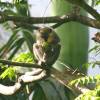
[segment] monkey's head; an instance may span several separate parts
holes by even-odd
[[[45,42],[56,44],[59,42],[60,42],[60,40],[58,36],[55,31],[50,28],[46,27],[42,28],[41,27],[38,31],[38,33],[36,33],[36,36],[39,38],[44,39]]]

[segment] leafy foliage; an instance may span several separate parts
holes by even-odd
[[[96,75],[95,77],[89,76],[84,77],[74,80],[70,82],[70,85],[74,85],[78,86],[78,85],[80,86],[84,85],[88,85],[89,83],[93,84],[94,83],[96,87],[95,88],[94,90],[90,90],[85,93],[82,94],[78,96],[75,100],[99,100],[100,98],[100,75]]]
[[[47,80],[41,81],[35,84],[35,86],[33,83],[33,87],[30,89],[29,87],[29,91],[30,90],[33,88],[32,94],[31,92],[30,95],[26,93],[26,91],[21,92],[19,96],[14,99],[15,100],[26,100],[26,99],[31,97],[31,100],[41,100],[39,99],[44,100],[52,100],[50,99],[54,100],[58,99],[56,100],[70,100],[70,98],[74,98],[74,96],[71,92],[71,91],[67,89],[62,85],[55,80],[56,79],[48,78]],[[22,53],[18,55],[17,55],[11,60],[14,61],[19,62],[34,63],[34,57],[32,53],[26,52],[28,53]],[[1,74],[1,78],[4,79],[4,78],[8,78],[8,77],[12,79],[16,74],[15,73],[16,69],[15,66],[9,66],[9,68],[8,68]],[[14,67],[15,69],[15,70],[13,69]],[[3,65],[2,67],[4,67]],[[34,90],[34,94],[33,92]],[[19,98],[21,99],[18,99]]]
[[[82,86],[83,85],[87,86],[89,84],[93,85],[92,84],[96,87],[91,90],[87,91],[87,92],[82,94],[78,96],[75,100],[100,100],[100,74],[98,75],[94,76],[96,77],[90,76],[83,77],[75,80],[74,79],[71,83],[70,81],[70,85],[74,85],[79,86],[77,85]],[[100,54],[100,43],[96,43],[96,45],[88,51],[91,52],[95,52],[95,54],[96,56]],[[88,67],[91,65],[93,66],[91,67],[95,67],[96,63],[96,61],[93,62],[91,62],[84,65]],[[97,1],[98,1],[98,5],[100,2],[100,0],[99,0],[94,1],[97,3]]]
[[[14,66],[7,66],[3,65],[1,66],[4,70],[0,76],[1,79],[8,78],[12,79],[16,77],[16,69],[18,69]],[[33,63],[34,63],[34,61],[33,54],[28,52],[29,53],[20,53],[20,54],[15,56],[12,60],[13,61],[20,62]]]
[[[86,85],[90,83],[99,83],[100,81],[100,75],[98,75],[94,77],[92,76],[87,76],[77,79],[76,79],[72,81],[71,81],[69,85]]]
[[[23,48],[23,45],[25,45],[24,47],[24,49],[26,45],[25,44],[26,43],[30,52],[32,52],[32,46],[34,42],[34,38],[33,33],[32,35],[34,29],[32,29],[29,27],[26,28],[26,27],[18,25],[16,28],[15,25],[19,23],[15,23],[6,21],[3,23],[2,24],[7,31],[8,31],[9,29],[12,34],[9,38],[9,39],[6,43],[6,44],[1,47],[0,50],[0,57],[3,58],[12,59],[14,57],[15,53],[16,53],[21,49]],[[29,4],[28,6],[27,0],[13,0],[13,2],[9,3],[11,2],[1,2],[0,0],[0,11],[4,13],[3,14],[10,16],[12,15],[15,16],[30,16],[29,9],[28,10]]]
[[[28,52],[26,53],[21,53],[13,58],[13,61],[20,62],[33,63],[34,63],[34,61],[33,54]]]
[[[14,79],[16,75],[15,74],[15,68],[11,67],[10,67],[6,69],[0,76],[1,79],[8,78],[10,78],[12,81],[13,77]]]
[[[10,22],[5,22],[2,24],[6,29],[6,30],[10,29],[12,34],[11,35],[8,40],[7,43],[0,48],[0,58],[3,58],[12,59],[12,61],[21,62],[34,63],[34,58],[32,54],[32,45],[34,42],[34,37],[32,33],[34,29],[33,29],[29,27],[20,26],[20,25],[16,27],[13,26],[12,28],[9,23]],[[62,88],[65,88],[62,86],[60,86],[60,89],[58,89],[59,85],[57,86],[58,83],[54,81],[53,83],[51,78],[42,82],[37,83],[36,87],[35,85],[34,88],[34,93],[32,97],[33,100],[53,100],[68,100],[70,99],[69,94],[70,96],[70,93],[65,93]],[[5,12],[3,13],[9,16],[28,16],[26,17],[30,16],[29,9],[28,10],[29,6],[26,0],[13,0],[13,2],[12,3],[6,2],[1,2],[1,0],[0,1],[0,11]],[[87,77],[80,78],[75,80],[70,83],[72,85],[85,85],[91,83],[100,83],[100,75],[98,75],[94,77]],[[95,100],[100,99],[100,88],[98,84],[98,86],[99,88],[95,88],[95,90],[93,90],[79,96],[76,100],[83,100],[87,99],[88,100]],[[7,66],[1,65],[4,71],[0,76],[1,79],[8,78],[12,79],[16,77],[16,73],[15,75],[16,70],[15,66]],[[26,53],[18,54],[16,57],[15,54],[21,49],[24,44],[25,43],[26,43],[31,53]],[[100,51],[100,46],[96,45],[98,46],[96,46],[90,50],[90,52],[95,49],[97,52],[98,54]],[[92,0],[95,6],[100,4],[100,0]],[[23,93],[18,97],[22,100],[22,95],[25,93]],[[13,23],[14,25],[18,25],[20,23]],[[46,46],[44,47],[48,47],[48,44],[43,44]],[[19,100],[18,98],[14,98],[14,100]],[[73,29],[74,33],[76,32]],[[23,99],[24,100],[27,98],[27,97]],[[79,41],[78,39],[78,43],[80,43]],[[49,49],[49,48],[45,48],[45,49]],[[75,56],[75,60],[77,60],[76,58]],[[78,32],[79,34],[81,33],[79,32]],[[69,56],[71,57],[70,54]],[[78,61],[80,62],[79,59]],[[32,25],[31,23],[30,25]],[[69,92],[68,90],[67,92]],[[66,94],[66,96],[64,95]],[[0,98],[1,100],[1,96]],[[8,100],[8,98],[6,99]],[[86,40],[85,41],[86,43]]]
[[[76,100],[100,100],[100,86],[98,89],[92,90],[89,91],[83,94],[82,94],[75,99]]]
[[[96,43],[94,47],[92,47],[89,51],[89,53],[93,53],[92,52],[95,54],[95,58],[97,56],[99,56],[100,52],[100,43]],[[96,61],[91,61],[82,65],[84,67],[88,69],[90,67],[95,68],[97,64],[97,62],[100,62],[96,60],[98,59],[94,58],[95,60]]]
[[[99,5],[100,4],[100,0],[92,0],[92,3],[93,1],[95,5]]]

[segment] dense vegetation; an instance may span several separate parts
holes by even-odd
[[[100,65],[100,61],[96,59],[95,61],[91,62],[87,62],[87,59],[88,53],[95,52],[97,56],[98,55],[100,54],[100,32],[97,33],[93,39],[95,43],[95,46],[88,51],[88,38],[87,27],[89,26],[98,29],[100,29],[100,14],[93,8],[100,5],[100,0],[87,0],[91,2],[92,3],[88,5],[84,0],[65,0],[64,5],[65,3],[64,8],[65,6],[66,10],[62,8],[63,9],[58,10],[61,2],[56,0],[52,0],[49,2],[54,2],[58,3],[58,7],[56,11],[56,5],[53,10],[55,14],[59,12],[58,16],[50,17],[31,17],[30,11],[31,7],[28,3],[28,1],[26,0],[12,0],[12,2],[5,2],[2,0],[0,0],[0,23],[3,28],[8,32],[9,32],[9,38],[5,43],[1,44],[0,45],[0,87],[2,90],[0,90],[0,100],[25,100],[30,98],[33,100],[87,100],[100,100],[100,75],[92,76],[86,76],[88,75],[82,73],[84,69],[86,71],[92,65],[93,69],[96,65]],[[51,69],[51,76],[46,78],[41,79],[41,78],[31,82],[25,83],[21,83],[21,88],[18,89],[18,91],[11,94],[6,96],[2,95],[3,86],[7,85],[7,87],[3,87],[8,89],[8,85],[14,87],[15,89],[16,83],[20,82],[19,81],[19,77],[23,76],[26,72],[28,72],[32,71],[32,67],[29,66],[31,66],[40,68],[40,66],[36,65],[35,61],[35,57],[33,54],[33,45],[35,42],[35,36],[34,34],[35,30],[39,29],[40,27],[35,24],[44,24],[46,23],[52,23],[54,24],[50,24],[52,28],[57,29],[57,33],[60,32],[59,36],[61,37],[63,50],[60,57],[56,62],[55,67],[59,67],[59,70],[52,68]],[[70,27],[72,32],[71,34],[67,34],[68,46],[66,47],[66,43],[63,41],[66,41],[66,29],[68,29],[67,32],[70,31]],[[65,23],[69,22],[71,26],[66,28],[66,27]],[[86,13],[87,12],[92,15],[93,18],[88,17]],[[80,55],[83,54],[77,58],[76,52],[78,53],[80,50]],[[79,25],[79,27],[83,30],[76,30],[77,26],[75,25]],[[68,14],[64,13],[70,8],[72,9],[68,12]],[[84,42],[81,38],[79,43],[79,37],[84,37]],[[66,9],[66,3],[70,3],[70,7],[67,5],[68,6]],[[84,12],[80,12],[80,10],[84,9]],[[76,49],[75,43],[78,44]],[[82,47],[78,48],[79,44]],[[72,7],[73,4],[76,7]],[[85,27],[81,26],[85,24]],[[82,44],[86,44],[83,47]],[[10,86],[9,88],[9,94],[10,92]],[[44,67],[43,70],[45,70]],[[70,37],[71,39],[68,38]]]

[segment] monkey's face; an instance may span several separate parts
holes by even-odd
[[[56,44],[56,43],[60,42],[60,40],[57,34],[51,29],[47,27],[43,28],[40,28],[36,34],[36,37],[38,41],[41,40],[39,41],[44,41],[52,44]]]
[[[46,28],[41,28],[38,30],[39,34],[39,38],[40,37],[46,41],[48,40],[50,33],[51,35],[52,30],[50,28],[44,27]]]

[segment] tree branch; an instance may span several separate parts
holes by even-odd
[[[15,62],[11,62],[10,60],[6,60],[0,59],[0,63],[5,64],[3,65],[8,65],[19,66],[26,67],[31,68],[29,67],[34,68],[40,68],[42,67],[36,64],[30,63]]]
[[[67,17],[66,15],[65,18],[64,17],[62,22],[58,21],[60,22],[52,26],[54,28],[55,28],[67,22],[74,21],[82,24],[85,25],[95,28],[100,29],[100,21],[95,20],[91,18],[85,16],[72,14],[70,21]]]
[[[18,91],[20,88],[21,90],[21,88],[23,85],[24,84],[37,81],[42,80],[46,78],[46,72],[44,69],[40,74],[36,76],[32,76],[25,74],[21,76],[18,78],[18,82],[14,83],[16,84],[12,86],[7,86],[0,84],[0,94],[8,95],[12,95]],[[7,91],[8,90],[10,91]]]
[[[23,26],[24,24],[24,26],[28,25],[26,26],[31,25],[32,27],[32,24],[40,24],[51,23],[55,23],[57,24],[53,26],[51,26],[55,28],[67,22],[69,22],[74,21],[85,25],[99,29],[100,29],[100,21],[84,16],[80,15],[73,14],[75,13],[70,13],[65,15],[59,16],[45,17],[32,17],[18,16],[9,16],[2,12],[0,12],[1,17],[0,18],[0,23],[2,23],[6,21],[11,21],[15,22],[16,25],[16,23],[21,26],[22,25]],[[37,27],[33,27],[37,29],[39,28]],[[44,19],[44,23],[43,21]]]
[[[63,79],[64,80],[64,78],[67,78],[67,81],[69,81],[72,80],[73,78],[76,78],[78,76],[79,77],[79,76],[84,76],[82,73],[80,73],[80,71],[77,70],[75,71],[69,68],[66,68],[64,69],[63,73],[55,69],[55,68],[52,67],[51,69],[51,74],[53,74],[53,77],[54,77],[54,75],[57,75],[57,77],[62,78],[61,80]],[[28,68],[40,68],[40,69],[45,69],[45,70],[48,70],[48,68],[45,68],[45,67],[36,64],[32,64],[32,63],[13,62],[9,60],[3,60],[3,59],[0,59],[0,63],[4,64],[4,65],[22,66],[22,67],[28,67]],[[70,76],[68,79],[68,75]],[[61,77],[64,76],[64,77]],[[70,78],[70,77],[72,77]],[[28,74],[29,75],[29,74]],[[70,75],[71,75],[71,76]],[[66,76],[66,77],[65,76]],[[65,80],[66,80],[66,79]]]
[[[21,88],[21,84],[20,81],[21,79],[24,83],[28,83],[45,79],[47,74],[46,75],[46,70],[44,70],[44,68],[36,64],[24,63],[13,62],[6,60],[0,60],[0,64],[1,63],[9,65],[17,66],[30,67],[36,68],[36,69],[35,73],[34,70],[31,72],[27,72],[23,75],[18,78],[18,82],[14,84],[16,85],[12,86],[5,86],[1,84],[0,85],[0,93],[6,95],[11,95],[13,94]],[[68,83],[72,80],[78,78],[85,76],[84,75],[78,71],[75,71],[70,69],[66,67],[64,71],[62,72],[63,71],[58,71],[58,70],[52,67],[51,70],[51,74],[50,72],[51,77],[55,78],[56,79],[62,84],[66,86],[67,86]],[[9,89],[9,91],[6,90]],[[39,69],[40,68],[42,69]]]
[[[0,84],[0,94],[7,95],[12,95],[13,94],[21,88],[21,84],[19,83],[14,84],[16,85],[11,86],[7,86]],[[9,90],[9,91],[8,92],[8,90]]]

